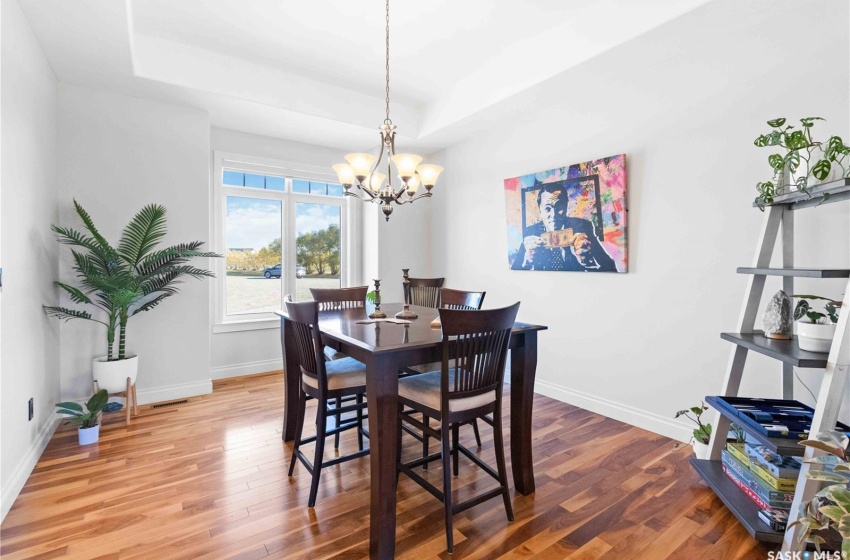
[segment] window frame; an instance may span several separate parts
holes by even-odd
[[[228,196],[281,201],[281,238],[283,253],[281,261],[284,271],[279,280],[281,284],[281,303],[286,294],[295,293],[296,283],[295,221],[296,205],[302,203],[327,204],[340,207],[340,287],[351,286],[359,276],[360,257],[358,251],[361,235],[360,216],[351,202],[351,197],[293,193],[291,187],[292,179],[302,179],[339,184],[336,176],[330,168],[296,163],[222,151],[213,151],[213,197],[210,239],[213,251],[226,256],[226,200]],[[213,333],[279,328],[281,320],[272,312],[264,312],[226,315],[226,258],[214,259],[212,268],[216,275],[211,296],[212,327]],[[223,173],[224,169],[283,177],[285,181],[285,191],[279,191],[223,184]]]

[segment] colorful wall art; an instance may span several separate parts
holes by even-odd
[[[506,202],[509,267],[514,270],[609,272],[627,272],[627,244],[626,161],[625,154],[613,156],[504,180]]]

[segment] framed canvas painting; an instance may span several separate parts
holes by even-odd
[[[627,245],[626,168],[625,153],[600,159],[504,180],[507,213],[508,263],[512,270],[608,272],[627,272]]]

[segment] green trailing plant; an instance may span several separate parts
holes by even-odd
[[[85,404],[85,411],[82,405],[75,402],[63,402],[55,404],[59,409],[57,413],[65,415],[69,417],[66,422],[78,425],[81,429],[91,428],[98,425],[98,418],[100,413],[104,411],[109,411],[109,405],[113,404],[108,402],[108,392],[103,388],[90,398]]]
[[[847,449],[850,439],[843,433],[833,431],[819,433],[813,438],[798,443],[827,453],[806,462],[822,469],[818,470],[809,470],[806,474],[807,479],[830,483],[817,493],[811,501],[801,504],[799,518],[788,527],[801,525],[800,541],[811,540],[820,552],[820,545],[826,542],[822,536],[814,533],[834,527],[842,537],[842,552],[845,558],[850,558],[850,458]]]
[[[53,283],[65,293],[73,303],[93,307],[99,312],[97,317],[88,311],[65,306],[43,306],[47,315],[64,320],[80,319],[93,321],[105,325],[107,332],[107,357],[108,361],[125,359],[127,322],[131,317],[154,308],[167,298],[179,292],[178,285],[184,277],[202,278],[214,276],[212,272],[186,264],[191,259],[197,257],[220,257],[217,253],[199,251],[204,242],[194,241],[157,249],[158,244],[166,235],[166,208],[157,204],[150,204],[142,208],[124,229],[117,246],[113,246],[100,234],[90,215],[75,199],[73,207],[82,222],[85,232],[70,227],[50,226],[60,243],[71,246],[78,286],[74,286],[57,281]],[[112,353],[117,330],[118,336],[118,354],[116,359]]]
[[[816,141],[811,133],[816,121],[824,121],[821,117],[800,118],[800,129],[786,124],[787,118],[778,118],[766,122],[771,129],[768,133],[759,135],[754,141],[755,146],[777,148],[785,151],[768,155],[768,162],[774,174],[772,180],[756,183],[758,195],[754,202],[762,212],[765,206],[773,203],[776,196],[783,194],[789,185],[785,177],[785,170],[795,173],[802,165],[807,173],[799,177],[794,184],[800,192],[808,194],[809,181],[812,177],[820,181],[826,180],[834,166],[840,168],[842,177],[850,177],[850,149],[839,136],[832,136],[825,142]],[[829,194],[824,192],[823,199],[827,199]]]
[[[793,316],[795,320],[801,320],[806,317],[812,324],[826,324],[838,322],[838,310],[842,306],[842,302],[821,296],[813,295],[793,295],[792,297],[800,299],[795,307]],[[808,300],[823,300],[827,302],[824,306],[825,314],[814,310]]]
[[[709,409],[702,401],[699,406],[695,406],[688,409],[681,410],[676,413],[675,418],[684,417],[698,426],[692,431],[695,440],[705,444],[709,443],[712,430],[711,424],[702,422],[701,415]]]

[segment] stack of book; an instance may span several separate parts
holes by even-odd
[[[722,461],[724,472],[751,499],[757,504],[762,511],[759,517],[771,528],[778,531],[784,530],[784,525],[787,521],[787,511],[790,509],[797,483],[801,462],[798,458],[777,455],[755,443],[730,443],[722,453]]]

